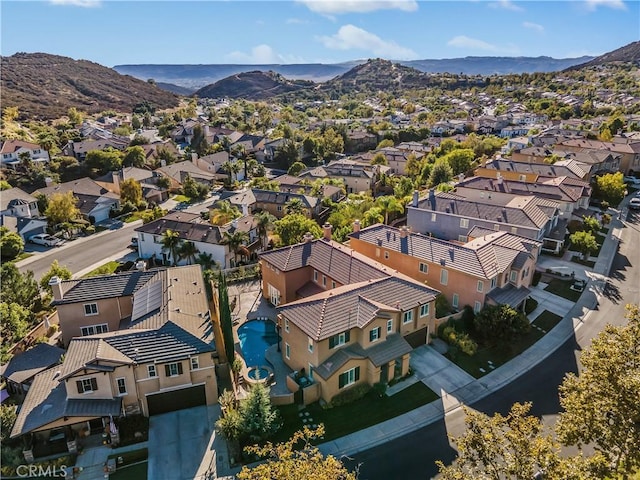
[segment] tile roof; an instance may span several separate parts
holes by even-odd
[[[532,292],[524,286],[518,287],[510,283],[505,286],[493,289],[487,295],[487,297],[493,300],[496,304],[500,305],[505,304],[515,308],[523,302]]]
[[[48,196],[52,195],[54,193],[66,193],[70,191],[74,193],[76,196],[81,195],[97,197],[104,197],[119,200],[119,196],[115,193],[111,192],[98,183],[87,177],[85,177],[80,179],[53,185],[49,187],[39,189],[33,194],[42,194]]]
[[[577,178],[584,178],[587,173],[578,166],[575,161],[569,160],[564,161],[553,164],[518,162],[507,159],[496,159],[486,163],[485,168],[501,171],[511,171],[519,173],[531,173],[544,176],[551,177],[572,175]]]
[[[306,207],[312,209],[316,207],[319,202],[318,198],[297,193],[283,192],[277,192],[266,190],[252,189],[256,202],[277,204],[280,205],[284,205],[292,199],[298,199],[302,201]]]
[[[364,281],[332,289],[279,307],[278,311],[301,329],[311,338],[318,341],[352,328],[363,328],[384,310],[391,311],[404,311],[432,301],[439,292],[409,278],[396,276]]]
[[[4,377],[16,383],[22,383],[30,379],[42,371],[60,362],[61,356],[66,352],[58,347],[44,343],[40,343],[26,351],[11,358],[11,360],[0,368],[0,376]]]
[[[70,343],[62,365],[60,368],[60,379],[64,379],[69,377],[81,370],[113,370],[113,363],[124,365],[132,365],[134,361],[98,337],[94,336],[87,336],[83,337],[74,337]],[[114,332],[115,335],[123,332]]]
[[[63,296],[61,300],[54,300],[53,305],[92,301],[100,299],[134,295],[133,294],[161,271],[158,269],[146,271],[130,271],[112,275],[99,276],[76,280],[62,281]]]
[[[20,149],[33,150],[41,149],[42,147],[40,145],[30,142],[15,139],[11,139],[3,142],[0,150],[0,154],[13,153]]]
[[[471,177],[457,183],[456,188],[466,188],[491,192],[498,192],[516,195],[525,196],[532,195],[553,200],[567,202],[577,202],[580,198],[590,196],[591,192],[591,188],[587,182],[565,176],[559,177],[545,177],[539,176],[536,182],[525,182],[503,179],[499,181],[495,179],[482,177]],[[463,192],[457,192],[463,195]]]
[[[182,183],[187,174],[188,174],[194,178],[203,178],[212,181],[216,179],[216,175],[201,169],[190,161],[186,160],[161,167],[157,170],[180,183]]]
[[[36,197],[27,193],[19,188],[11,188],[1,192],[0,197],[0,212],[8,209],[15,204],[22,204],[37,201]]]
[[[223,238],[221,228],[201,219],[201,215],[177,211],[169,214],[159,219],[143,225],[135,229],[136,232],[147,233],[153,235],[163,235],[168,229],[178,233],[180,239],[189,241],[213,244],[219,244]]]

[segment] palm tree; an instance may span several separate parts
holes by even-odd
[[[229,177],[229,183],[231,183],[232,179],[232,172],[233,166],[232,162],[228,161],[226,161],[221,165],[221,169],[227,173]]]
[[[266,248],[267,242],[266,243],[268,232],[273,228],[276,218],[268,212],[264,211],[258,213],[253,216],[256,221],[256,225],[259,237],[261,238],[261,243],[263,248]]]
[[[248,232],[235,230],[234,232],[225,231],[223,234],[222,244],[229,245],[230,250],[234,252],[234,264],[238,265],[237,264],[237,256],[240,251],[241,247],[249,240],[249,236]]]
[[[404,213],[404,207],[395,197],[391,196],[385,196],[379,197],[376,201],[376,205],[380,208],[384,215],[384,223],[388,225],[389,218],[389,214],[395,212],[400,213]]]
[[[218,269],[219,267],[218,263],[213,259],[213,255],[209,253],[204,252],[200,252],[196,259],[196,263],[201,265],[203,270],[209,270]]]
[[[186,259],[188,264],[192,264],[196,262],[196,256],[199,252],[199,251],[193,242],[189,241],[185,241],[180,244],[178,252],[179,257]]]
[[[163,251],[168,250],[174,266],[177,264],[178,258],[178,250],[181,242],[179,233],[168,228],[162,235],[161,242]]]
[[[235,176],[235,180],[237,180],[237,175],[242,169],[242,165],[240,162],[236,161],[235,162],[231,162],[231,171],[234,175]]]
[[[285,214],[304,214],[306,209],[303,201],[299,198],[293,198],[286,202],[285,207]]]
[[[215,225],[224,225],[232,220],[241,216],[239,209],[231,204],[227,199],[222,201],[218,202],[216,208],[212,209],[211,222]]]

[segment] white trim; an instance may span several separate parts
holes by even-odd
[[[156,392],[152,392],[145,394],[145,397],[162,393],[170,392],[171,391],[180,390],[185,388],[198,386],[202,385],[206,386],[206,382],[202,382],[195,384],[191,383],[183,384],[176,386],[162,388],[160,389]]]
[[[87,303],[83,304],[84,312],[85,316],[92,316],[99,315],[99,311],[97,302],[90,302],[92,303]],[[92,306],[95,305],[95,312],[93,313],[87,313],[87,311],[86,307],[88,306]]]
[[[118,392],[117,396],[120,397],[128,395],[127,387],[126,382],[126,377],[119,377],[115,379],[116,384],[116,388]],[[124,393],[121,393],[120,391],[120,387],[118,383],[119,380],[123,380],[124,382],[124,389],[125,389]]]

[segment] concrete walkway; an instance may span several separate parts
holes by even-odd
[[[538,306],[534,312],[530,316],[530,320],[535,319],[542,311],[547,310],[559,316],[564,317],[576,303],[545,290],[543,289],[548,285],[542,282],[535,287],[531,289],[531,297],[538,302]],[[539,313],[535,311],[540,310]]]
[[[108,478],[103,469],[109,456],[116,454],[120,454],[131,451],[139,450],[144,448],[148,448],[148,442],[141,442],[134,444],[117,448],[112,448],[108,446],[102,446],[86,449],[77,457],[75,466],[83,469],[74,478],[81,480],[94,480],[100,478]]]

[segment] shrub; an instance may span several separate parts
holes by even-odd
[[[436,318],[441,318],[447,315],[451,312],[451,307],[448,301],[444,295],[440,294],[436,296],[435,304],[436,314]]]
[[[371,390],[371,386],[365,383],[361,383],[345,390],[335,395],[331,400],[331,406],[336,407],[348,404],[353,402],[362,398]]]
[[[578,220],[572,220],[568,223],[567,228],[571,235],[572,234],[578,231],[583,230],[583,222],[582,222]]]
[[[529,297],[526,301],[525,306],[525,314],[528,315],[532,313],[537,307],[538,306],[538,302],[533,298]]]
[[[386,393],[387,385],[386,383],[379,382],[374,384],[372,388],[372,392],[377,396],[379,397],[383,397]]]
[[[533,277],[532,280],[532,284],[533,286],[537,286],[541,278],[542,274],[542,273],[538,271],[534,271]]]
[[[467,333],[459,332],[452,326],[446,326],[443,331],[443,339],[450,345],[457,348],[464,353],[470,356],[474,355],[477,351],[477,344]]]
[[[464,305],[463,312],[460,320],[464,329],[467,331],[473,331],[474,325],[475,313],[470,305]]]

